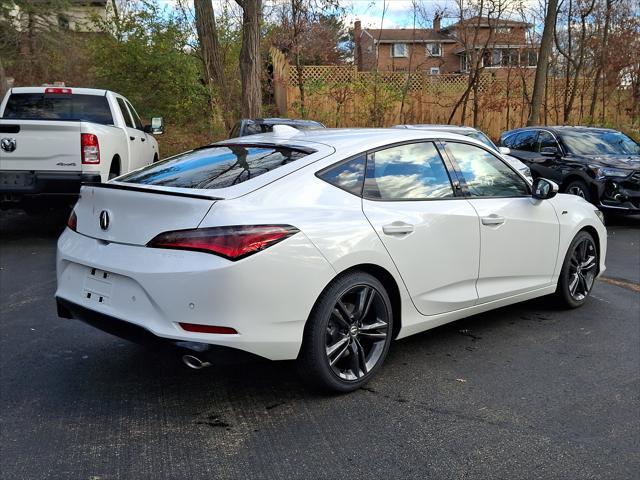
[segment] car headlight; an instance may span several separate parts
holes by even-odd
[[[608,177],[620,178],[625,177],[631,174],[633,172],[630,170],[628,170],[610,167],[591,166],[591,168],[594,172],[597,178],[602,179]]]
[[[599,218],[603,225],[605,224],[605,220],[604,213],[598,209],[595,209],[594,212],[598,218]]]

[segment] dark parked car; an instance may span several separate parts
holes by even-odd
[[[510,149],[510,154],[529,165],[534,178],[542,177],[557,181],[562,192],[578,195],[603,209],[615,210],[622,213],[640,213],[640,145],[621,132],[611,129],[588,127],[558,126],[554,127],[530,127],[512,130],[502,134],[500,144]]]
[[[258,119],[242,119],[236,123],[230,132],[230,138],[235,138],[249,135],[272,132],[275,125],[286,125],[301,130],[309,130],[313,129],[326,128],[322,123],[316,121],[299,119],[277,118],[262,118]]]

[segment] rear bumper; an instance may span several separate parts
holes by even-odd
[[[100,173],[64,172],[13,171],[0,171],[0,194],[7,196],[16,195],[15,196],[49,194],[64,194],[71,195],[78,194],[82,183],[95,182],[101,182]]]
[[[305,322],[318,296],[334,275],[334,271],[306,237],[301,233],[248,258],[234,262],[207,253],[158,249],[100,241],[66,229],[58,242],[57,274],[58,280],[56,295],[62,316],[73,316],[115,335],[144,343],[163,339],[167,343],[188,342],[231,347],[273,360],[296,359],[301,345]],[[228,327],[237,330],[236,334],[203,333],[184,330],[180,322],[204,325]]]
[[[62,318],[79,320],[93,327],[110,334],[146,347],[165,350],[174,350],[177,355],[192,354],[211,361],[217,361],[221,358],[219,354],[238,350],[216,346],[206,343],[176,340],[159,337],[145,328],[87,308],[69,301],[56,297],[58,317]]]

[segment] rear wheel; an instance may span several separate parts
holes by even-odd
[[[598,263],[598,252],[592,235],[584,231],[578,233],[572,242],[567,252],[560,275],[556,292],[557,297],[566,307],[575,308],[582,306],[586,301],[594,284],[597,273]]]
[[[317,301],[308,321],[299,360],[299,368],[302,378],[315,387],[325,390],[344,392],[356,390],[370,380],[383,363],[390,345],[393,328],[393,320],[391,304],[388,295],[383,286],[375,277],[363,272],[353,272],[340,277],[333,281]]]

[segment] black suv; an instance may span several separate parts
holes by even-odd
[[[603,209],[615,210],[621,213],[640,213],[640,145],[629,137],[618,131],[611,129],[588,127],[556,126],[558,127],[530,127],[512,130],[501,134],[500,145],[510,149],[510,154],[529,166],[534,179],[541,176],[559,183],[562,192],[578,195]]]

